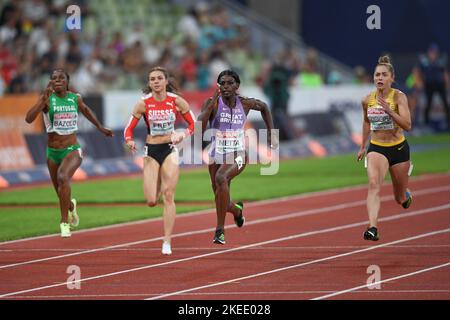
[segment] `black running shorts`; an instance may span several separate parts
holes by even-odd
[[[388,160],[390,167],[396,164],[408,161],[410,160],[410,149],[407,140],[405,140],[397,145],[391,146],[381,146],[371,143],[370,144],[368,149],[367,154],[371,152],[376,152],[381,154],[385,156]]]
[[[167,156],[171,154],[172,152],[176,152],[176,149],[172,147],[169,143],[165,143],[163,144],[146,144],[144,151],[144,156],[148,156],[154,159],[161,165],[162,165]]]

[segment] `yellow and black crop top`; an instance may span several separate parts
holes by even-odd
[[[367,116],[370,123],[370,130],[392,130],[398,126],[388,114],[384,110],[377,102],[377,91],[373,91],[370,95],[368,102],[367,112]],[[395,97],[396,89],[391,88],[387,97],[385,100],[389,104],[391,109],[398,114],[398,107],[395,101]]]

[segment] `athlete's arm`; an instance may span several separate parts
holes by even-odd
[[[109,129],[105,128],[99,121],[92,110],[85,104],[81,96],[82,95],[77,94],[77,99],[78,107],[81,113],[93,124],[97,127],[99,131],[100,131],[106,136],[112,137],[113,136],[113,132]]]
[[[124,130],[124,139],[127,146],[132,150],[136,150],[136,143],[135,145],[133,134],[134,134],[134,130],[143,114],[145,113],[145,104],[143,100],[140,100],[140,101],[136,103],[133,109],[132,114],[129,121]]]
[[[188,102],[183,98],[179,96],[178,96],[175,101],[177,109],[181,114],[183,118],[188,124],[188,128],[184,131],[185,137],[191,135],[194,131],[195,117],[193,113],[190,109]]]
[[[47,111],[49,106],[48,103],[48,99],[50,95],[51,95],[53,91],[52,86],[52,82],[51,79],[48,83],[46,88],[44,92],[39,98],[38,100],[33,106],[27,113],[25,119],[27,123],[32,123],[36,118],[40,112],[45,112]]]
[[[202,107],[201,111],[197,119],[197,120],[202,122],[202,136],[207,127],[208,120],[209,120],[215,116],[215,113],[217,109],[218,103],[218,99],[220,94],[220,90],[218,86],[215,92],[213,97],[208,98],[204,103]]]
[[[264,122],[268,131],[268,143],[271,147],[272,148],[276,148],[278,145],[278,138],[274,131],[272,131],[273,129],[273,121],[271,113],[266,103],[258,99],[244,99],[244,104],[248,106],[249,110],[255,110],[260,112]]]
[[[411,130],[411,118],[407,99],[405,94],[401,91],[397,91],[395,97],[395,102],[398,106],[398,114],[391,109],[389,105],[385,100],[380,97],[378,99],[379,104],[383,107],[384,111],[389,114],[394,121],[404,130],[407,131]]]
[[[365,154],[366,150],[366,148],[370,133],[370,123],[368,118],[367,116],[368,100],[368,96],[363,100],[362,101],[363,118],[362,131],[362,139],[361,146],[359,150],[357,155],[357,159],[358,161],[362,160]]]

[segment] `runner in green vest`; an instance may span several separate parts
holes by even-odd
[[[78,129],[78,110],[105,135],[110,137],[114,135],[111,130],[104,128],[90,108],[84,103],[80,95],[69,91],[69,76],[63,69],[57,69],[52,72],[51,78],[44,92],[36,103],[28,112],[26,116],[26,122],[31,123],[35,120],[40,112],[43,112],[44,121],[48,135],[48,144],[46,152],[47,156],[47,164],[52,182],[59,198],[60,209],[61,213],[61,221],[60,225],[61,237],[65,238],[71,236],[71,226],[76,227],[80,221],[76,211],[76,200],[71,198],[71,192],[70,181],[76,170],[80,167],[82,160],[82,155],[81,148],[77,140],[76,133]]]

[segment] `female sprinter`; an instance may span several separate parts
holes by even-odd
[[[406,95],[399,90],[391,88],[395,76],[394,69],[387,55],[379,58],[374,74],[374,82],[376,86],[376,90],[369,94],[362,102],[364,117],[362,129],[363,142],[357,156],[358,161],[362,160],[367,153],[367,171],[369,183],[368,188],[367,207],[370,225],[363,235],[364,239],[375,241],[379,240],[379,235],[377,227],[377,223],[380,207],[380,190],[385,177],[389,170],[392,181],[395,200],[406,209],[411,205],[412,197],[408,188],[408,183],[410,163],[410,149],[403,132],[411,130],[411,118]],[[370,134],[370,143],[366,154],[366,145]]]
[[[77,141],[76,133],[78,129],[78,110],[105,135],[110,137],[114,135],[111,130],[104,128],[90,108],[84,103],[80,95],[69,91],[69,76],[63,69],[55,69],[52,74],[46,89],[34,106],[27,112],[26,119],[26,123],[32,123],[36,118],[40,112],[43,112],[44,121],[48,135],[48,144],[46,152],[47,158],[47,165],[53,185],[59,198],[61,217],[60,225],[61,237],[65,238],[71,236],[71,227],[76,227],[79,223],[79,218],[76,211],[76,200],[71,198],[71,192],[70,181],[76,170],[80,167],[82,160],[82,153],[80,145]]]
[[[213,97],[207,99],[204,103],[199,119],[202,123],[202,132],[206,130],[208,120],[211,128],[215,131],[213,136],[209,155],[211,159],[209,166],[209,171],[216,204],[217,223],[213,243],[220,244],[225,244],[224,228],[226,212],[232,213],[237,226],[242,227],[245,220],[243,214],[243,202],[233,203],[230,198],[230,186],[231,180],[242,172],[245,168],[248,160],[245,148],[244,126],[250,110],[255,110],[260,112],[268,130],[268,141],[271,147],[276,147],[279,139],[272,133],[273,125],[272,116],[266,104],[260,100],[242,97],[237,94],[240,84],[239,74],[231,70],[224,70],[219,75],[217,79],[218,88]]]
[[[158,66],[150,70],[148,81],[148,87],[143,93],[147,93],[134,107],[130,120],[124,131],[124,137],[126,144],[132,151],[136,151],[136,145],[133,139],[133,131],[141,117],[144,117],[148,130],[144,152],[143,187],[148,206],[152,207],[156,205],[161,194],[163,195],[164,207],[163,213],[164,227],[164,236],[161,254],[168,255],[172,254],[171,245],[171,237],[175,221],[176,209],[174,198],[175,191],[179,176],[178,153],[175,145],[179,143],[187,136],[193,133],[194,121],[193,115],[186,100],[174,93],[176,89],[174,85],[169,82],[169,76],[167,70]],[[177,111],[179,112],[188,124],[188,128],[183,132],[174,132],[174,126]]]

